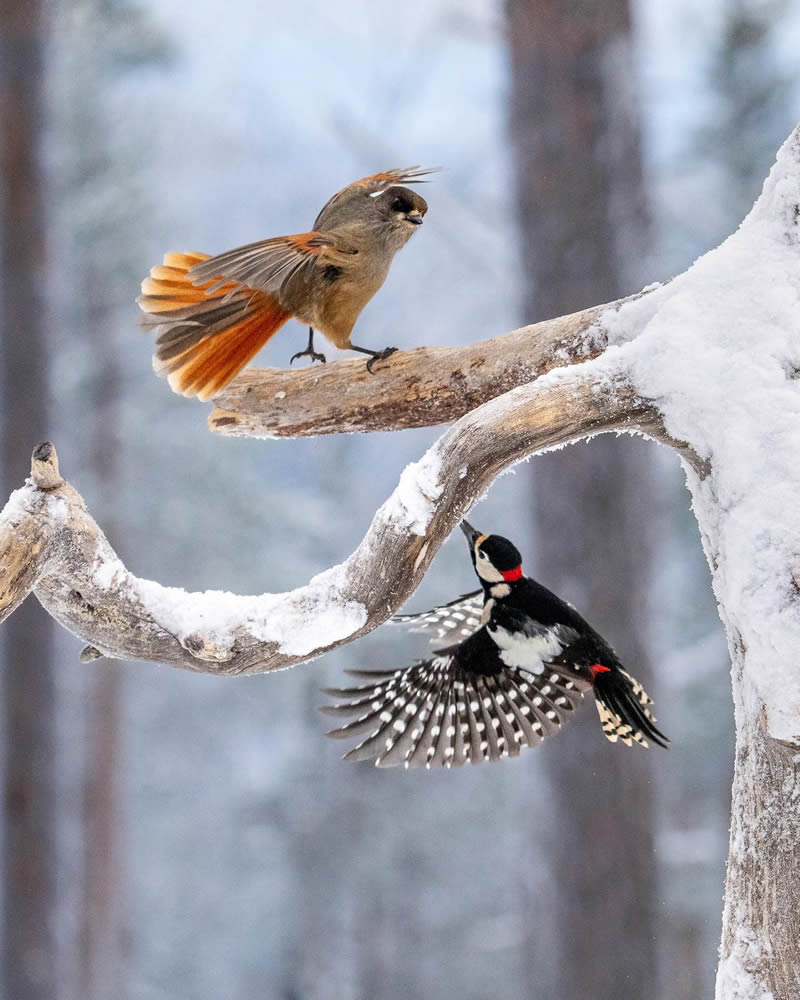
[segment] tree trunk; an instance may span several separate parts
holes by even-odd
[[[120,701],[121,673],[116,663],[101,663],[89,668],[88,731],[83,811],[84,881],[80,926],[81,1000],[123,999],[125,993],[122,969],[119,897],[121,882],[121,860],[119,848],[118,786],[121,720]],[[91,250],[82,264],[83,300],[88,305],[84,332],[97,367],[91,386],[91,411],[97,415],[90,428],[87,456],[101,497],[113,494],[118,477],[120,447],[117,402],[120,396],[119,346],[109,332],[113,329],[113,317],[107,302],[108,275]],[[114,518],[110,509],[105,513],[113,531]]]
[[[40,155],[42,124],[43,13],[39,0],[5,0],[0,7],[0,138],[2,205],[0,240],[0,331],[3,340],[2,387],[3,450],[2,466],[7,488],[15,485],[28,470],[31,441],[45,439],[47,386],[45,377],[43,200]],[[3,893],[4,934],[2,971],[3,995],[16,1000],[54,1000],[56,988],[53,922],[55,909],[54,750],[53,738],[54,706],[51,623],[36,602],[27,602],[6,627],[2,727],[5,761],[3,815],[5,878]]]
[[[644,242],[644,214],[638,131],[633,100],[629,0],[583,0],[579,5],[556,0],[508,0],[512,72],[512,122],[526,287],[524,314],[529,321],[562,315],[623,294],[634,270],[631,265]],[[567,996],[572,1000],[615,1000],[635,982],[637,995],[654,996],[656,979],[652,801],[649,756],[622,753],[597,739],[596,720],[587,715],[577,722],[584,730],[576,740],[564,741],[542,761],[551,785],[552,809],[548,859],[554,878],[549,909],[555,917],[555,977],[542,995]],[[641,500],[653,470],[652,457],[646,445],[606,437],[542,458],[533,467],[536,577],[572,601],[615,644],[624,662],[649,686],[642,638],[653,528]],[[531,936],[529,977],[538,983],[553,951],[536,930]]]
[[[737,742],[720,963],[717,976],[716,997],[722,1000],[795,1000],[800,994],[800,912],[797,905],[800,816],[800,756],[797,745],[784,743],[769,736],[766,730],[766,710],[744,672],[747,654],[742,643],[733,639],[732,645],[733,667],[732,671],[737,729]]]

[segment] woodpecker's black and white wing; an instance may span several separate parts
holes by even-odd
[[[431,644],[437,644],[443,641],[456,642],[468,637],[480,627],[484,603],[484,591],[480,589],[457,598],[453,601],[425,612],[395,615],[389,623],[407,626],[411,632],[431,634]]]
[[[639,682],[623,668],[597,674],[594,684],[595,700],[604,735],[612,744],[619,740],[630,747],[634,742],[646,748],[652,743],[666,749],[670,741],[655,725],[656,720],[649,708],[653,701]]]
[[[344,756],[348,760],[374,760],[376,766],[453,767],[516,756],[524,746],[533,747],[560,728],[580,702],[587,685],[565,668],[539,663],[536,670],[500,663],[496,644],[483,627],[462,642],[410,667],[394,671],[356,672],[358,677],[371,677],[370,683],[345,689],[326,689],[326,693],[344,700],[339,705],[323,707],[325,713],[340,716],[357,716],[353,721],[327,734],[335,738],[355,738],[360,742]]]

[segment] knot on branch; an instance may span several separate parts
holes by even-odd
[[[35,447],[32,454],[31,467],[31,479],[38,490],[49,491],[64,485],[64,479],[60,476],[58,459],[55,447],[51,442],[45,441]]]
[[[203,661],[223,663],[232,660],[235,652],[230,648],[222,648],[197,633],[193,633],[179,640],[182,646],[196,658]]]

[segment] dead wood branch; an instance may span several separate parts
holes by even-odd
[[[531,381],[554,368],[570,365],[599,356],[608,345],[607,324],[622,306],[659,288],[655,285],[634,296],[533,325],[476,344],[454,347],[423,347],[394,355],[369,375],[363,360],[345,361],[298,370],[247,369],[215,398],[216,407],[207,421],[211,430],[229,436],[294,437],[341,433],[407,429],[453,422],[483,403]]]
[[[11,612],[31,589],[58,622],[92,646],[89,655],[142,659],[221,675],[262,672],[295,664],[367,633],[387,619],[416,588],[436,552],[462,516],[504,468],[533,453],[605,431],[636,430],[672,444],[654,407],[637,397],[622,369],[613,372],[606,363],[590,361],[506,394],[468,413],[449,429],[418,463],[406,470],[395,493],[377,513],[361,544],[344,563],[318,576],[306,586],[282,595],[238,596],[217,593],[189,594],[134,577],[120,562],[76,491],[58,476],[55,450],[47,444],[36,449],[32,479],[14,495],[0,518],[0,535],[4,564],[0,619]],[[420,523],[419,508],[426,510],[427,524]]]

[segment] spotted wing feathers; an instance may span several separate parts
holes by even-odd
[[[646,749],[650,741],[666,749],[670,740],[655,726],[655,719],[648,707],[652,701],[640,683],[623,669],[599,674],[595,681],[595,699],[604,735],[614,744],[618,739],[630,747],[635,742]]]
[[[456,642],[472,634],[480,627],[484,601],[483,591],[479,590],[460,597],[449,603],[421,613],[396,615],[391,620],[391,624],[408,626],[411,632],[424,633],[431,633],[431,643],[438,643],[444,640]]]
[[[353,721],[327,734],[335,738],[355,738],[360,742],[344,756],[348,760],[374,760],[376,766],[435,767],[454,767],[519,755],[521,747],[534,746],[550,734],[557,731],[582,699],[582,692],[565,671],[547,668],[542,675],[519,669],[504,669],[494,674],[476,674],[459,666],[456,653],[445,653],[389,674],[376,671],[371,683],[344,689],[326,689],[326,693],[343,700],[341,704],[323,707],[322,711],[335,716],[356,715]],[[358,677],[370,677],[369,672],[358,671]]]

